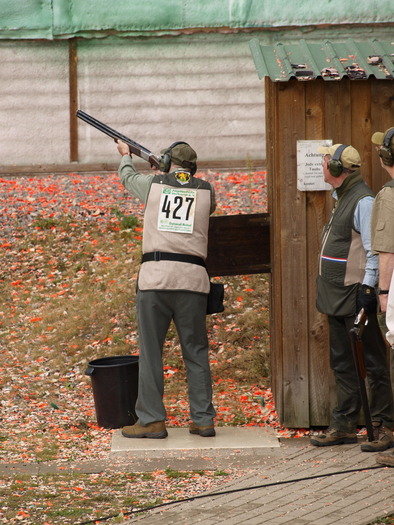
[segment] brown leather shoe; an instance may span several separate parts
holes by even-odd
[[[199,435],[203,437],[214,437],[216,434],[214,427],[214,425],[203,426],[199,426],[193,422],[190,424],[189,431],[192,435],[193,434]]]
[[[361,450],[367,452],[382,452],[390,448],[394,447],[394,439],[393,432],[388,428],[384,426],[379,423],[373,422],[374,441],[370,442],[363,443],[361,446]]]
[[[131,438],[139,438],[162,439],[168,436],[164,420],[159,422],[154,422],[144,426],[138,423],[130,426],[123,427],[121,432],[124,437]]]
[[[390,452],[392,453],[378,454],[376,457],[376,462],[381,465],[390,467],[394,467],[394,452]]]
[[[319,434],[310,438],[310,444],[317,446],[328,446],[344,444],[348,444],[357,443],[357,435],[355,432],[351,433],[348,433],[336,430],[335,428],[329,428],[326,433]]]

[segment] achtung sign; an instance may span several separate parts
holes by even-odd
[[[317,151],[320,146],[332,146],[332,140],[299,140],[297,143],[297,189],[300,191],[326,191],[331,189],[330,185],[324,182],[323,174],[322,161],[323,155]]]

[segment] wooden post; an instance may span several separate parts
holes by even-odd
[[[278,130],[274,123],[278,121],[277,111],[278,99],[276,86],[269,77],[265,77],[266,123],[266,146],[267,168],[268,212],[271,218],[270,252],[271,256],[270,314],[270,345],[271,385],[277,411],[281,421],[283,421],[284,408],[283,403],[283,347],[281,334],[282,324],[282,310],[281,295],[282,291],[281,254],[280,249],[277,249],[277,239],[281,228],[280,223],[281,217],[278,208],[280,199],[276,189],[275,179],[279,166],[277,158]]]
[[[69,121],[70,137],[70,162],[78,162],[78,124],[76,114],[78,107],[78,77],[77,64],[78,60],[77,49],[77,38],[73,38],[69,40],[69,103],[70,117]]]
[[[291,427],[298,425],[305,427],[309,426],[309,389],[308,324],[307,314],[308,280],[307,265],[306,192],[297,191],[297,169],[296,148],[297,140],[305,136],[305,84],[294,79],[285,84],[277,84],[279,97],[278,102],[278,112],[279,122],[287,123],[283,126],[279,125],[278,159],[280,168],[274,176],[278,187],[280,199],[281,227],[279,244],[281,252],[282,290],[281,296],[283,320],[282,327],[283,349],[283,401],[286,408],[285,425]]]

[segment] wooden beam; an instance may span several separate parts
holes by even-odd
[[[19,166],[11,165],[13,166],[0,166],[0,176],[27,176],[53,174],[78,173],[103,172],[116,172],[118,168],[119,164],[95,163],[88,164],[71,163],[67,164],[43,164]]]
[[[78,107],[78,73],[77,66],[78,62],[77,47],[77,38],[69,39],[69,99],[70,121],[69,123],[70,127],[70,162],[77,162],[79,154],[78,149],[78,124],[76,114]]]
[[[278,145],[279,141],[278,116],[278,86],[267,76],[265,82],[265,100],[269,101],[266,105],[266,115],[265,119],[266,135],[267,167],[267,174],[266,179],[268,194],[268,211],[271,217],[271,232],[270,241],[271,263],[270,310],[270,348],[271,386],[277,412],[281,421],[283,420],[284,411],[283,392],[283,342],[281,333],[282,327],[282,303],[281,299],[282,289],[282,278],[281,265],[282,255],[279,244],[279,239],[281,228],[281,216],[278,208],[280,201],[279,191],[276,182],[276,178],[279,168],[280,158]]]
[[[80,173],[80,174],[94,172],[117,172],[119,163],[81,163],[76,162],[64,164],[55,164],[19,165],[0,166],[0,176],[7,176],[42,175],[49,174]],[[249,162],[234,160],[220,160],[202,161],[198,163],[198,171],[211,170],[231,171],[238,170],[243,170],[251,171],[265,169],[265,159],[259,159],[254,161],[253,167],[251,167]],[[150,172],[152,171],[146,162],[140,162],[136,161],[135,165],[137,169],[143,172]]]
[[[307,302],[308,296],[307,245],[306,208],[306,192],[297,191],[297,169],[296,148],[297,140],[305,137],[305,87],[307,83],[291,80],[286,83],[278,83],[278,123],[279,139],[276,143],[278,168],[274,176],[279,201],[278,210],[281,215],[280,232],[276,231],[278,238],[277,247],[282,253],[281,265],[282,283],[281,287],[282,319],[281,335],[283,342],[283,397],[284,411],[283,424],[288,427],[309,427],[310,420],[309,409],[309,374]]]
[[[307,272],[309,281],[308,286],[308,340],[309,362],[309,388],[310,426],[323,426],[329,423],[331,411],[331,396],[327,394],[332,390],[333,377],[330,372],[328,334],[327,317],[319,312],[316,307],[316,279],[318,268],[317,255],[320,251],[322,230],[332,206],[332,199],[327,191],[308,191],[306,207],[307,219]],[[307,140],[318,140],[326,138],[324,126],[326,114],[331,109],[325,107],[325,89],[327,84],[323,79],[319,79],[314,82],[306,84],[306,126],[305,131]],[[323,168],[320,175],[323,179]]]

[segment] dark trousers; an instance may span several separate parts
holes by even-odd
[[[166,417],[166,411],[163,402],[164,385],[162,352],[166,336],[172,319],[178,333],[187,375],[187,380],[190,409],[190,416],[193,422],[200,426],[211,426],[216,413],[212,403],[212,386],[209,359],[206,319],[207,295],[185,291],[137,291],[137,312],[140,344],[138,397],[136,405],[136,412],[140,424],[145,425],[157,421],[164,421]]]
[[[359,386],[351,346],[349,331],[353,326],[355,317],[338,317],[328,316],[330,336],[330,365],[335,377],[337,398],[337,405],[332,413],[331,426],[341,431],[348,432],[354,432],[356,428],[359,414],[362,406]],[[385,343],[375,314],[370,314],[362,336],[365,365],[370,392],[369,397],[369,403],[372,420],[381,422],[386,427],[394,430],[394,406],[388,362],[387,348]]]

